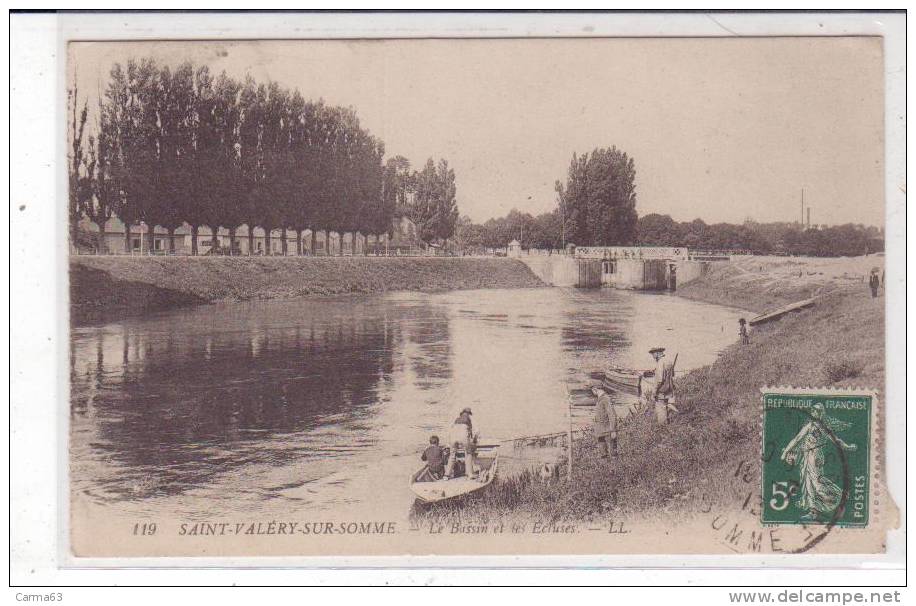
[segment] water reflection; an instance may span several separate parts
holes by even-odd
[[[363,507],[402,509],[409,500],[404,480],[417,465],[416,451],[432,433],[441,431],[461,406],[473,406],[475,422],[489,441],[564,429],[566,384],[586,381],[588,371],[609,363],[648,367],[645,349],[659,343],[681,352],[679,369],[708,363],[733,337],[732,325],[740,312],[669,297],[653,297],[610,291],[592,292],[536,289],[507,291],[465,291],[438,295],[398,294],[375,297],[215,305],[74,330],[71,345],[71,487],[75,497],[94,507],[112,507],[121,511],[197,516],[225,512]]]

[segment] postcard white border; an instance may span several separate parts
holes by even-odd
[[[605,569],[614,566],[614,582],[649,581],[659,575],[647,575],[639,569],[678,568],[682,574],[678,583],[691,578],[689,570],[728,567],[737,569],[718,582],[810,583],[810,570],[826,567],[849,570],[872,568],[869,585],[902,569],[905,535],[899,531],[889,536],[888,554],[877,556],[760,557],[677,556],[506,556],[507,557],[71,558],[67,545],[67,397],[66,205],[53,202],[67,197],[64,171],[56,168],[64,157],[63,97],[65,45],[69,40],[362,38],[362,37],[598,37],[653,36],[882,35],[886,41],[887,440],[889,489],[899,507],[905,525],[905,14],[66,14],[13,16],[11,25],[11,464],[27,472],[11,478],[11,582],[32,584],[237,583],[241,572],[218,567],[268,568],[310,567],[315,579],[340,579],[334,568],[363,568],[367,583],[385,578],[384,569],[399,568],[402,581],[416,576],[409,569],[438,570],[437,578],[471,578],[455,568],[514,567],[567,569],[568,579],[600,578],[609,583]],[[246,583],[300,583],[305,579],[299,575],[280,574],[282,570],[246,574]],[[56,245],[36,251],[29,234],[46,234]],[[189,567],[166,578],[141,568]],[[518,570],[516,575],[543,583],[545,577]],[[115,574],[103,569],[131,567],[130,574]],[[833,582],[841,584],[849,578],[840,572]]]

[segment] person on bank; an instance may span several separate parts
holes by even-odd
[[[669,363],[665,360],[665,347],[654,347],[649,352],[655,361],[655,369],[644,372],[644,377],[653,379],[652,383],[647,382],[646,399],[653,404],[657,423],[661,425],[666,425],[669,409],[677,413],[677,409],[674,405],[675,398],[674,369],[676,361]]]
[[[743,345],[749,345],[749,335],[745,318],[740,318],[738,322],[739,322],[739,334],[741,341]]]
[[[603,389],[596,386],[591,386],[592,393],[597,399],[593,421],[593,429],[602,452],[602,458],[616,457],[618,453],[617,417],[609,394]]]
[[[880,280],[877,268],[871,270],[869,280],[869,284],[873,298],[877,298],[880,284]]]
[[[456,459],[459,448],[463,448],[465,455],[465,469],[468,477],[475,477],[478,471],[476,463],[475,443],[473,435],[471,416],[472,412],[469,407],[465,407],[449,429],[449,440],[450,450],[445,471],[446,478],[454,477]]]
[[[444,450],[439,444],[439,437],[434,435],[429,438],[429,445],[422,454],[421,458],[426,464],[426,471],[419,480],[422,481],[435,481],[443,478],[445,471],[445,454]]]

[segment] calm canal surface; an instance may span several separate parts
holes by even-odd
[[[442,434],[463,406],[473,407],[475,428],[486,442],[566,430],[566,386],[586,386],[588,372],[609,364],[650,369],[649,347],[659,344],[679,353],[678,372],[711,363],[725,346],[735,341],[741,311],[669,296],[606,290],[539,289],[459,291],[441,294],[401,293],[374,296],[209,305],[73,330],[71,344],[71,490],[74,505],[114,515],[183,517],[189,520],[238,515],[405,511],[412,500],[407,489],[408,476],[419,467],[418,454],[432,433]]]

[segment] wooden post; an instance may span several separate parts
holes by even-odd
[[[568,424],[568,463],[567,468],[568,482],[572,482],[572,473],[573,469],[572,465],[573,453],[573,426],[572,403],[571,395],[567,385],[567,402]]]

